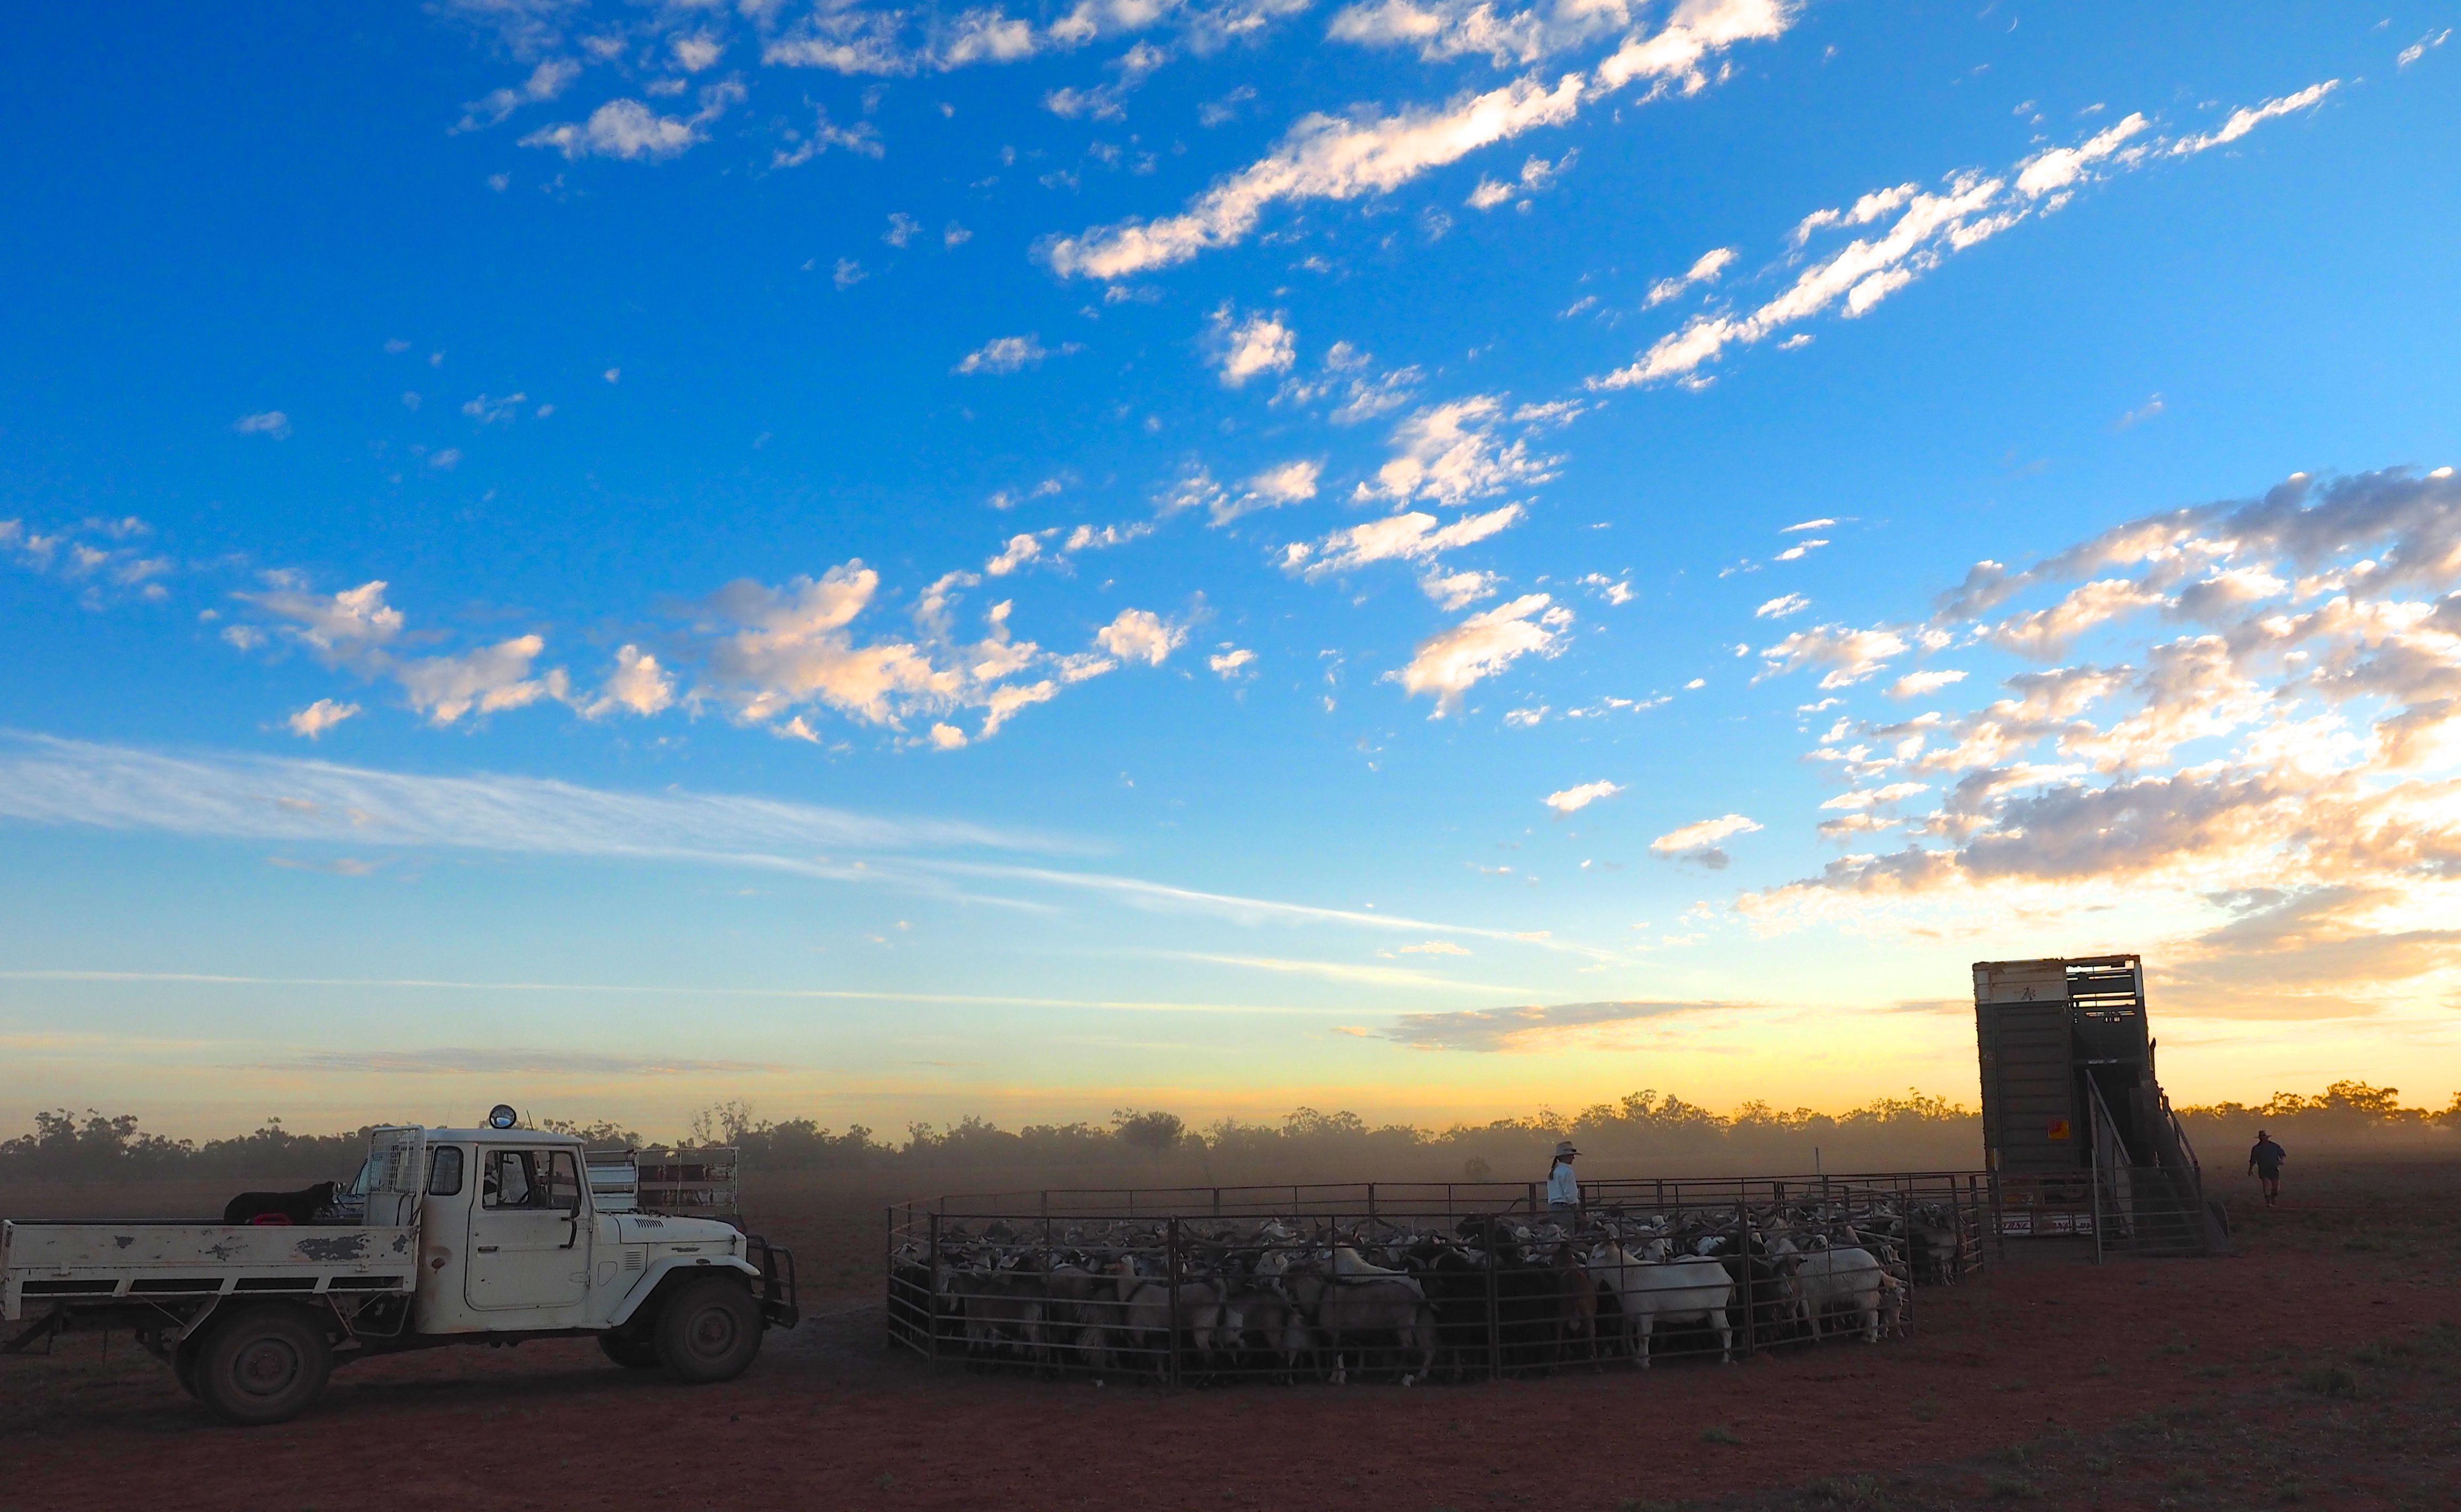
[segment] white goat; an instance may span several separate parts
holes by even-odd
[[[1650,1259],[1638,1258],[1612,1241],[1598,1246],[1590,1254],[1586,1267],[1593,1280],[1615,1290],[1624,1317],[1635,1331],[1637,1364],[1642,1369],[1650,1368],[1650,1346],[1656,1321],[1704,1322],[1720,1335],[1723,1363],[1731,1363],[1733,1335],[1727,1312],[1733,1302],[1734,1283],[1723,1265],[1712,1259],[1658,1259],[1665,1242],[1655,1241]]]

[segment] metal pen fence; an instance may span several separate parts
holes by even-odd
[[[1522,1183],[1326,1183],[963,1194],[903,1204],[888,1210],[889,1341],[931,1359],[1049,1375],[1118,1376],[1187,1384],[1253,1380],[1487,1381],[1616,1361],[1725,1358],[1910,1330],[1915,1285],[1950,1283],[1981,1263],[1987,1187],[1966,1173],[1589,1182],[1576,1212],[1547,1211],[1540,1193]]]

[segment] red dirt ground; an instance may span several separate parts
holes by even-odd
[[[886,1353],[876,1304],[845,1301],[770,1346],[744,1380],[694,1390],[608,1366],[587,1340],[399,1356],[348,1368],[308,1418],[255,1432],[219,1428],[121,1339],[108,1376],[94,1376],[92,1336],[62,1340],[63,1361],[9,1361],[0,1391],[46,1391],[41,1374],[87,1358],[75,1400],[32,1435],[0,1440],[0,1509],[89,1505],[296,1509],[373,1497],[388,1507],[768,1506],[886,1509],[1091,1507],[1278,1508],[1330,1499],[1405,1510],[1522,1504],[1606,1512],[1638,1499],[1712,1496],[1962,1459],[2061,1428],[2089,1433],[2148,1412],[2245,1395],[2259,1351],[2322,1352],[2461,1321],[2461,1293],[2387,1257],[2266,1246],[2235,1260],[2008,1267],[1919,1297],[1916,1335],[1872,1348],[1851,1342],[1723,1367],[1696,1362],[1474,1387],[1262,1387],[1184,1392],[982,1377]],[[2198,1377],[2222,1366],[2237,1385]],[[1738,1441],[1703,1441],[1714,1426]]]

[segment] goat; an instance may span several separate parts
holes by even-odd
[[[1406,1358],[1416,1355],[1416,1369],[1403,1372],[1402,1385],[1411,1385],[1425,1376],[1432,1365],[1437,1346],[1435,1315],[1418,1288],[1392,1281],[1337,1282],[1312,1267],[1293,1269],[1286,1278],[1293,1301],[1324,1336],[1334,1355],[1333,1384],[1344,1384],[1347,1375],[1342,1354],[1346,1339],[1364,1334],[1392,1334]]]
[[[1883,1311],[1883,1292],[1896,1293],[1896,1285],[1872,1252],[1859,1246],[1843,1246],[1792,1253],[1790,1267],[1801,1293],[1796,1311],[1818,1338],[1823,1315],[1833,1309],[1850,1312],[1867,1343],[1878,1342]],[[1777,1253],[1786,1254],[1792,1246],[1781,1240]]]
[[[1173,1286],[1168,1280],[1141,1276],[1130,1259],[1123,1258],[1113,1269],[1122,1316],[1120,1330],[1135,1346],[1150,1351],[1157,1374],[1168,1372],[1169,1347],[1176,1331],[1185,1331],[1199,1361],[1211,1354],[1222,1317],[1220,1287],[1209,1281],[1183,1279],[1177,1285],[1177,1309],[1173,1308]]]
[[[1694,1258],[1676,1260],[1639,1259],[1610,1240],[1594,1248],[1588,1259],[1591,1274],[1615,1290],[1623,1315],[1633,1328],[1638,1368],[1649,1369],[1651,1337],[1659,1319],[1675,1322],[1703,1321],[1720,1336],[1722,1363],[1731,1363],[1733,1336],[1728,1315],[1736,1286],[1724,1267],[1718,1261]],[[1663,1241],[1653,1243],[1652,1250],[1662,1250]]]
[[[1367,1262],[1349,1245],[1336,1245],[1331,1251],[1332,1272],[1338,1281],[1349,1284],[1365,1281],[1397,1283],[1423,1296],[1423,1292],[1417,1279],[1407,1271],[1381,1267]]]
[[[289,1225],[306,1225],[315,1223],[320,1211],[331,1208],[338,1186],[329,1180],[294,1192],[243,1192],[226,1203],[223,1219],[224,1225],[279,1224]]]
[[[1589,1273],[1573,1242],[1567,1238],[1557,1248],[1552,1264],[1562,1292],[1557,1314],[1557,1363],[1561,1363],[1577,1344],[1586,1348],[1594,1363],[1597,1357],[1597,1318],[1599,1287],[1597,1281]]]
[[[942,1287],[955,1299],[963,1318],[965,1338],[970,1349],[995,1355],[1013,1343],[1030,1362],[1040,1355],[1044,1315],[1042,1277],[1011,1271],[951,1270],[943,1272]]]

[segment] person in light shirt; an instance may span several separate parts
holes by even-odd
[[[1573,1142],[1568,1139],[1558,1142],[1548,1181],[1547,1202],[1550,1216],[1566,1228],[1577,1227],[1580,1218],[1581,1194],[1573,1164],[1579,1153]]]

